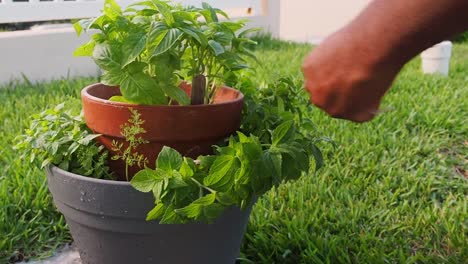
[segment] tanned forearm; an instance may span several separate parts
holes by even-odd
[[[425,49],[456,34],[468,29],[468,0],[374,0],[363,12],[348,25],[330,36],[307,57],[303,65],[306,87],[311,95],[311,101],[334,117],[342,118],[360,122],[368,121],[373,118],[379,106],[381,98],[389,88],[398,73],[405,63]]]
[[[358,17],[347,26],[345,30],[352,32],[357,37],[363,37],[369,41],[369,45],[374,45],[387,53],[384,55],[393,59],[398,59],[400,63],[405,63],[425,49],[441,41],[449,38],[468,29],[468,0],[374,0]]]

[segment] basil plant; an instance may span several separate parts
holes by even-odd
[[[112,0],[106,0],[102,14],[95,18],[81,20],[74,24],[78,36],[84,31],[92,30],[93,34],[91,40],[74,51],[74,56],[91,56],[102,71],[102,83],[112,86],[119,86],[123,96],[112,97],[111,100],[140,104],[157,105],[170,104],[176,102],[181,105],[194,104],[207,104],[212,102],[215,91],[223,82],[224,77],[231,72],[246,68],[245,61],[246,57],[254,57],[248,47],[256,43],[245,36],[256,29],[245,29],[245,21],[231,22],[226,13],[205,3],[200,8],[175,5],[163,0],[155,0],[139,2],[131,5],[124,10]],[[192,99],[187,95],[179,86],[182,81],[192,84]]]

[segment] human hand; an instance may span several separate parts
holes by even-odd
[[[311,96],[311,102],[333,117],[351,120],[357,122],[363,122],[371,120],[377,114],[381,99],[402,67],[403,63],[398,63],[386,57],[386,51],[353,36],[342,30],[329,37],[308,55],[304,62],[303,67],[306,88]]]

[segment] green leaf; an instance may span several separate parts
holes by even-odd
[[[226,207],[222,205],[217,203],[214,203],[207,206],[203,207],[203,216],[202,220],[207,221],[205,222],[211,223],[215,220],[220,217],[223,212],[225,211]]]
[[[125,103],[132,104],[134,103],[126,99],[122,96],[111,96],[113,97],[109,98],[109,101],[118,102],[119,102]]]
[[[80,21],[76,22],[73,25],[73,26],[78,37],[80,36],[83,30],[83,28],[81,24],[80,25]]]
[[[179,171],[184,178],[189,178],[193,176],[194,175],[194,171],[190,165],[189,166],[189,162],[188,158],[184,157],[184,161],[182,163]]]
[[[320,149],[314,145],[311,145],[311,151],[314,157],[315,162],[316,166],[315,165],[315,170],[317,170],[323,167],[324,163],[323,157],[322,153]]]
[[[236,172],[240,167],[239,161],[236,157],[228,155],[222,155],[217,158],[212,165],[210,169],[209,174],[203,181],[205,185],[210,187],[218,191],[227,191],[230,187],[234,180],[234,176]]]
[[[96,138],[102,135],[100,134],[91,134],[79,140],[78,141],[79,144],[84,145],[89,145],[90,142]]]
[[[162,217],[165,211],[165,207],[164,204],[160,203],[159,203],[149,212],[148,213],[146,219],[146,221],[154,220],[158,219]]]
[[[116,86],[120,85],[121,82],[124,75],[124,72],[119,69],[113,69],[109,71],[103,71],[101,78],[101,83],[102,83],[109,86]]]
[[[117,17],[122,15],[122,11],[119,5],[113,0],[105,0],[104,7],[104,12],[109,18],[114,19]]]
[[[208,44],[208,40],[204,34],[200,31],[199,30],[188,27],[180,27],[180,31],[181,30],[186,34],[193,38],[194,39],[200,44],[204,47],[205,46]]]
[[[263,154],[262,159],[264,166],[265,169],[272,173],[272,179],[273,177],[275,183],[279,183],[281,181],[282,173],[282,157],[280,153],[277,153],[268,151]]]
[[[93,51],[96,44],[94,40],[90,40],[90,41],[79,47],[74,51],[73,55],[76,56],[87,56],[89,57],[93,55]]]
[[[134,34],[130,34],[127,39],[123,42],[122,48],[123,50],[123,54],[125,54],[125,59],[123,60],[122,67],[123,67],[129,64],[134,61],[137,57],[141,55],[141,54],[145,48],[146,42],[146,35],[142,33],[136,33]]]
[[[143,192],[151,192],[155,186],[155,184],[163,180],[163,177],[158,173],[154,170],[148,169],[145,169],[141,170],[137,173],[135,175],[130,182],[131,185],[137,190]]]
[[[281,143],[287,142],[287,141],[292,139],[294,137],[295,133],[294,121],[290,120],[282,123],[273,131],[272,138],[272,145],[275,146]]]
[[[175,22],[174,17],[171,12],[170,8],[167,4],[163,4],[162,2],[155,0],[153,2],[157,7],[159,11],[163,17],[166,23],[170,26],[172,26]]]
[[[176,173],[173,177],[169,179],[169,185],[168,185],[170,189],[176,189],[186,187],[189,185],[183,180],[182,175]]]
[[[108,44],[96,44],[93,51],[93,58],[97,65],[102,69],[106,71],[110,71],[118,69],[122,68],[121,67],[121,56],[119,52],[118,51],[119,48],[117,46],[113,46]]]
[[[160,169],[168,172],[172,172],[174,170],[179,170],[182,164],[183,160],[181,154],[174,149],[170,148],[171,147],[164,146],[159,154],[157,159],[156,162],[156,167]]]
[[[156,181],[153,186],[152,191],[156,201],[162,200],[161,199],[163,195],[164,187],[163,189],[164,180],[160,180],[162,181]]]
[[[169,97],[177,102],[181,105],[189,105],[190,103],[190,99],[184,90],[177,86],[165,85],[162,86],[162,87],[166,95],[170,96]]]
[[[167,104],[167,99],[163,91],[157,84],[155,80],[143,72],[132,73],[126,72],[122,77],[123,79],[121,80],[120,87],[122,94],[127,100],[140,104],[154,105],[163,105]]]
[[[165,212],[160,222],[160,224],[177,224],[184,223],[183,219],[181,219],[175,211],[173,205],[170,205],[165,211]]]
[[[157,56],[163,53],[164,53],[173,47],[183,35],[183,31],[177,28],[170,28],[170,29],[166,31],[161,40],[157,45],[155,50],[152,53],[152,57]]]
[[[216,197],[216,193],[211,193],[196,200],[187,206],[175,210],[177,213],[185,216],[189,218],[191,218],[198,219],[203,213],[203,211],[204,207],[208,206],[214,203]]]
[[[219,55],[224,53],[225,51],[224,47],[218,42],[213,40],[209,40],[208,43],[212,50],[214,51],[215,55],[215,56],[219,56]]]
[[[208,155],[206,156],[200,156],[196,159],[201,163],[199,165],[200,169],[204,170],[206,169],[210,169],[212,165],[217,158],[217,156],[213,155]]]
[[[204,2],[203,1],[202,6],[204,10],[201,10],[200,12],[204,17],[208,23],[214,22],[218,22],[218,18],[216,12],[217,11],[208,4],[209,3]]]
[[[222,204],[228,206],[230,206],[236,204],[236,199],[229,193],[217,192],[216,195],[217,200]]]

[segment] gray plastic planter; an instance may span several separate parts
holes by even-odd
[[[48,178],[48,184],[57,208],[63,213],[84,264],[142,264],[147,263],[170,264],[233,264],[238,256],[242,239],[248,220],[250,209],[242,212],[237,208],[229,209],[213,224],[161,225],[154,221],[145,221],[146,214],[154,205],[154,199],[151,194],[142,193],[133,189],[129,183],[123,182],[96,179],[82,176],[67,172],[54,166],[49,166],[46,170]]]

